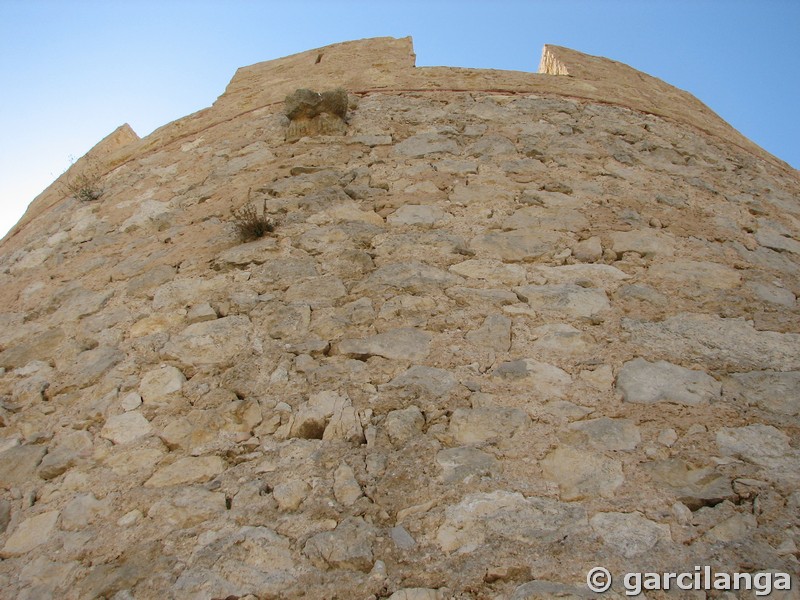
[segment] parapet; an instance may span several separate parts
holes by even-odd
[[[691,94],[619,62],[557,46],[544,45],[538,72],[529,72],[447,67],[417,67],[411,38],[382,37],[334,44],[285,57],[239,68],[223,93],[212,106],[166,125],[140,140],[126,125],[116,130],[89,152],[106,172],[130,160],[188,138],[216,125],[253,111],[273,106],[279,111],[285,97],[299,88],[321,90],[342,88],[355,95],[414,92],[485,92],[501,94],[528,94],[565,96],[581,100],[621,106],[688,124],[709,135],[733,144],[780,168],[794,171],[789,165],[770,154],[741,134]],[[37,197],[11,235],[34,216],[60,200],[58,180]]]

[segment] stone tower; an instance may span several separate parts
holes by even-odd
[[[393,598],[397,600],[587,598],[586,573],[601,565],[616,577],[609,597],[624,597],[626,572],[746,573],[780,588],[783,574],[797,573],[800,518],[800,180],[796,171],[747,140],[691,95],[617,62],[546,45],[538,73],[416,66],[410,39],[382,38],[339,44],[240,69],[214,105],[140,138],[126,125],[113,132],[36,199],[0,248],[0,597],[30,599]],[[266,236],[243,243],[234,224],[246,214],[275,226]]]

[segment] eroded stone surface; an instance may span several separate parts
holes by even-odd
[[[39,197],[0,248],[0,587],[14,598],[433,598],[586,598],[587,569],[602,564],[615,574],[636,570],[671,572],[677,563],[747,565],[797,571],[798,435],[800,183],[796,173],[743,137],[687,93],[618,63],[556,47],[544,50],[540,74],[415,66],[410,40],[384,38],[336,45],[240,69],[215,105],[157,130],[142,141],[125,126],[104,140]],[[229,217],[249,202],[276,224],[269,236],[242,244]],[[90,164],[98,169],[103,196],[83,203],[62,193],[65,181]]]

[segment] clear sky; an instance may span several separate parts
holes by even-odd
[[[29,203],[76,159],[119,125],[128,122],[142,138],[162,125],[214,103],[238,67],[344,41],[378,36],[413,37],[418,66],[437,65],[536,71],[543,44],[550,43],[621,61],[692,93],[749,138],[794,167],[800,167],[800,68],[800,0],[609,0],[447,1],[331,0],[305,1],[103,0],[0,0],[0,237],[19,219]]]

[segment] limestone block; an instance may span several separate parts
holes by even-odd
[[[93,494],[78,494],[63,508],[61,515],[61,528],[68,531],[76,531],[84,528],[91,524],[97,519],[103,518],[111,512],[113,504],[112,502],[113,498],[109,496],[102,500],[98,500]]]
[[[217,456],[202,456],[200,457],[184,457],[168,465],[158,468],[154,474],[144,483],[145,487],[156,488],[206,482],[225,470],[226,464],[222,458]]]
[[[411,396],[424,395],[436,398],[446,396],[457,384],[456,378],[448,370],[419,365],[415,365],[393,378],[390,382],[379,387],[380,390],[396,390],[404,396]]]
[[[501,284],[509,286],[520,285],[526,282],[526,271],[521,265],[511,264],[506,264],[497,260],[485,259],[470,259],[451,266],[448,270],[459,275],[475,279],[481,279],[493,284]]]
[[[186,379],[182,372],[174,366],[163,366],[156,369],[147,371],[142,377],[139,386],[139,392],[143,402],[150,404],[157,404],[163,402],[172,394],[181,390]]]
[[[204,365],[227,364],[231,362],[236,355],[248,347],[249,343],[250,320],[245,316],[236,315],[222,318],[216,320],[192,324],[187,327],[167,344],[163,352],[167,357],[174,358],[188,365]]]
[[[668,402],[693,406],[719,400],[721,393],[721,384],[705,373],[688,369],[663,361],[649,362],[641,358],[637,358],[624,364],[617,377],[616,387],[622,394],[626,402],[649,404],[661,402]]]
[[[643,348],[658,348],[661,354],[674,356],[676,360],[701,361],[713,368],[724,368],[734,371],[769,370],[792,371],[800,370],[800,334],[757,330],[752,324],[741,319],[720,317],[715,315],[682,313],[658,322],[644,322],[622,319],[622,327],[631,334],[632,342]]]
[[[600,238],[597,236],[593,236],[576,244],[572,247],[572,255],[578,260],[582,262],[591,263],[597,262],[602,258],[603,250]]]
[[[475,346],[481,349],[490,349],[499,352],[507,352],[511,346],[511,319],[502,315],[489,315],[484,321],[481,327],[466,334],[466,339]]]
[[[668,543],[672,541],[669,526],[649,520],[639,513],[600,512],[595,514],[590,520],[593,531],[602,538],[606,545],[626,558],[632,558],[651,551],[659,543]]]
[[[344,339],[339,343],[338,348],[340,353],[355,356],[381,356],[385,358],[396,360],[408,360],[414,362],[425,360],[430,351],[430,343],[432,339],[432,335],[424,331],[407,327],[393,330],[361,339]]]
[[[10,558],[24,554],[49,541],[59,516],[59,511],[55,510],[42,513],[24,520],[14,529],[0,552],[0,558]]]
[[[611,249],[618,255],[628,252],[635,252],[645,257],[662,256],[672,256],[674,253],[674,242],[672,238],[666,234],[650,230],[634,230],[623,232],[614,232],[610,235],[611,239]]]
[[[422,431],[425,421],[424,417],[418,407],[413,405],[404,409],[391,411],[387,415],[384,424],[385,429],[391,442],[397,446],[402,446],[408,441],[419,435]]]
[[[591,419],[570,424],[569,429],[584,436],[588,445],[601,451],[608,450],[615,450],[630,451],[635,449],[641,441],[640,429],[632,419],[602,417],[595,419]]]
[[[18,445],[10,448],[0,453],[0,488],[8,489],[30,481],[36,481],[36,470],[45,455],[47,450],[45,446],[35,445]]]
[[[432,226],[440,222],[449,218],[449,214],[443,210],[435,206],[421,205],[403,205],[387,217],[387,222],[392,225],[413,225]]]
[[[373,553],[372,546],[377,536],[377,532],[375,527],[367,523],[360,517],[349,517],[340,522],[334,531],[320,533],[312,537],[306,542],[303,552],[316,567],[326,569],[346,569],[367,572],[373,567]]]
[[[334,479],[333,488],[334,496],[339,503],[345,506],[350,506],[363,495],[362,490],[355,477],[353,469],[348,465],[342,463],[334,472]]]
[[[793,416],[800,415],[800,371],[781,372],[765,371],[752,372],[731,374],[724,382],[724,393],[725,397],[741,399],[748,404],[779,414]]]
[[[475,448],[467,447],[450,448],[439,451],[436,456],[436,461],[442,470],[441,478],[444,483],[449,484],[482,477],[490,477],[498,474],[501,470],[500,464],[493,456]]]
[[[468,494],[459,504],[448,506],[445,511],[445,520],[436,533],[436,541],[444,552],[471,552],[478,548],[491,537],[496,536],[502,540],[523,542],[528,544],[551,543],[568,535],[585,533],[588,526],[585,510],[578,505],[537,497],[525,498],[521,493],[496,490],[492,492]]]
[[[561,446],[547,455],[541,462],[543,474],[546,478],[556,482],[559,486],[560,496],[563,500],[573,501],[597,495],[604,497],[611,497],[616,489],[624,483],[624,476],[622,470],[622,464],[618,461],[593,452],[589,452],[566,446]]]
[[[684,293],[697,293],[698,289],[728,290],[739,286],[741,282],[741,276],[737,270],[720,264],[708,261],[671,260],[667,262],[662,262],[652,265],[648,270],[648,275],[658,279],[666,280],[678,287],[678,290]]]
[[[109,417],[100,432],[100,436],[110,440],[115,444],[127,444],[149,435],[153,432],[153,427],[145,417],[139,412],[133,411]]]
[[[770,466],[782,463],[782,459],[792,456],[794,452],[789,443],[789,437],[782,431],[772,426],[761,424],[755,424],[747,426],[731,428],[727,427],[720,428],[715,436],[720,451],[723,455],[736,457],[759,465]]]
[[[394,154],[400,157],[417,158],[425,157],[432,154],[442,153],[457,154],[459,151],[458,145],[456,141],[442,134],[432,132],[430,133],[421,133],[410,137],[398,143],[396,143],[392,150]]]
[[[609,310],[611,306],[607,296],[602,289],[586,288],[573,284],[554,284],[552,285],[531,285],[514,287],[514,290],[521,299],[526,302],[536,311],[548,315],[563,315],[569,317],[592,317]]]
[[[436,589],[424,588],[404,588],[393,593],[388,600],[441,600],[445,597],[442,592]]]
[[[363,282],[354,286],[353,293],[379,293],[388,289],[402,290],[414,294],[425,294],[440,290],[447,287],[464,283],[462,278],[432,266],[413,261],[408,263],[390,263],[379,267]]]
[[[761,227],[755,234],[756,241],[762,246],[779,252],[783,251],[795,254],[800,254],[800,242],[788,235],[784,235],[778,231],[770,227]]]
[[[508,262],[531,262],[546,255],[554,254],[563,238],[559,233],[549,230],[516,230],[505,232],[495,232],[479,235],[470,240],[470,249],[474,251],[477,258],[493,258]]]
[[[193,527],[205,522],[212,521],[226,514],[226,502],[224,493],[209,491],[201,487],[178,487],[173,494],[166,495],[151,505],[147,512],[147,517],[155,522],[157,526],[172,530],[178,530]]]
[[[285,511],[293,511],[297,510],[308,495],[311,490],[310,486],[302,480],[295,479],[290,481],[276,485],[272,492],[280,510]]]
[[[467,409],[459,408],[454,411],[450,419],[449,432],[457,444],[463,445],[487,442],[510,438],[520,430],[530,425],[530,419],[525,412],[515,408],[493,407],[483,407],[485,408]]]
[[[657,484],[665,487],[675,494],[678,500],[691,509],[696,510],[705,505],[714,505],[726,499],[733,499],[735,495],[731,486],[731,481],[713,467],[694,467],[679,459],[675,458],[649,463],[644,463],[643,468]]]

